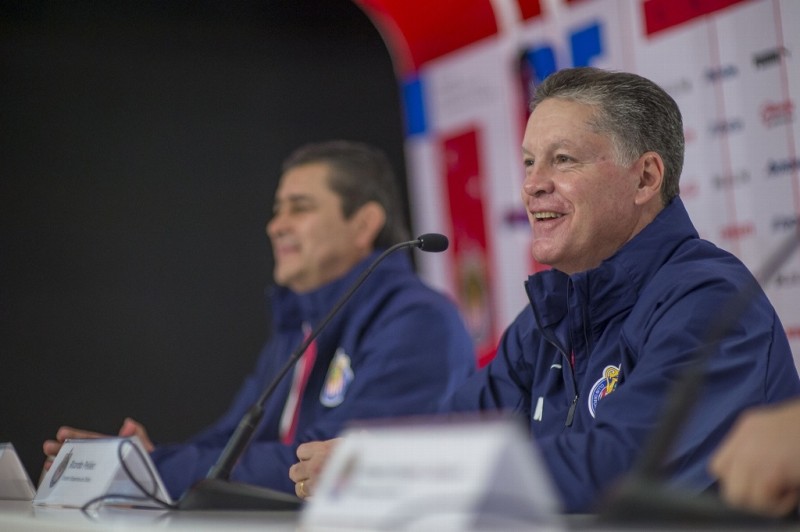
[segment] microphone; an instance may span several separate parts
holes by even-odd
[[[447,250],[449,243],[447,237],[444,235],[436,233],[428,233],[420,236],[417,240],[419,242],[418,246],[422,251],[433,252],[441,252]]]
[[[197,483],[181,497],[177,505],[179,509],[188,510],[221,509],[293,510],[299,507],[302,501],[293,495],[262,487],[239,483],[230,482],[231,472],[251,443],[255,431],[264,413],[264,406],[284,377],[304,353],[311,344],[384,258],[400,249],[416,247],[427,252],[442,252],[448,248],[448,240],[445,235],[434,233],[426,233],[416,239],[395,244],[388,248],[368,266],[325,316],[292,353],[273,379],[243,417],[228,441],[220,456],[205,478]]]
[[[793,231],[767,259],[762,267],[743,290],[731,297],[723,312],[710,325],[706,343],[699,348],[693,361],[672,388],[667,398],[663,416],[655,428],[634,467],[601,504],[599,517],[602,522],[627,525],[636,524],[703,524],[749,526],[774,524],[776,520],[727,506],[719,497],[709,494],[687,494],[667,487],[662,478],[663,465],[669,453],[699,396],[704,379],[704,372],[710,359],[741,315],[759,294],[762,286],[769,282],[790,258],[800,243],[800,231]]]

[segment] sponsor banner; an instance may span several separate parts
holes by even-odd
[[[675,99],[683,112],[686,140],[686,155],[680,193],[702,237],[739,256],[751,270],[758,271],[766,258],[796,225],[800,212],[800,131],[797,118],[800,95],[800,2],[793,0],[552,0],[545,2],[518,0],[490,0],[493,14],[473,32],[459,28],[460,47],[436,54],[418,55],[413,72],[402,72],[406,113],[413,121],[406,144],[414,226],[420,232],[451,229],[464,224],[485,229],[485,245],[481,243],[481,297],[487,301],[484,327],[472,326],[499,334],[527,303],[522,284],[527,275],[542,268],[530,258],[530,232],[519,191],[524,175],[520,150],[530,86],[559,68],[587,65],[639,73],[662,85]],[[800,357],[800,252],[765,289],[787,329],[794,352]],[[449,175],[445,140],[474,130],[474,161],[480,164],[480,210],[443,208],[455,195],[467,196],[475,181],[468,174]],[[456,297],[471,320],[477,316],[463,289],[463,276],[457,272],[467,263],[466,254],[450,255],[446,265],[437,265],[426,257],[419,262],[425,278]],[[369,0],[395,10],[423,9],[417,1]],[[423,37],[396,23],[392,28],[394,43]],[[481,6],[466,9],[473,1],[462,0],[457,6],[466,13],[484,13],[488,0],[472,0]],[[438,28],[452,28],[448,14],[429,11],[425,16],[439,16]],[[390,43],[393,56],[419,49],[408,45],[401,53]]]

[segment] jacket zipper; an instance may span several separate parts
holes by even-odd
[[[553,338],[545,328],[541,326],[541,319],[536,305],[531,300],[531,306],[534,312],[535,318],[539,329],[542,333],[546,341],[552,345],[559,352],[561,356],[566,362],[566,364],[569,368],[570,382],[573,389],[573,398],[567,414],[565,427],[571,427],[573,422],[574,416],[579,398],[579,394],[577,388],[574,370],[568,355],[561,345]],[[562,369],[563,372],[563,364]]]
[[[567,419],[565,425],[566,427],[570,427],[572,424],[577,404],[579,398],[577,392],[574,396],[573,400],[568,411]]]

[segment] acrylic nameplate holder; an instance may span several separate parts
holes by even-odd
[[[499,529],[537,527],[558,527],[561,519],[555,489],[534,444],[515,420],[498,420],[449,423],[440,420],[413,424],[400,424],[348,429],[328,460],[316,490],[301,514],[301,526],[310,528],[423,529]]]
[[[173,504],[148,454],[137,437],[125,438],[75,439],[65,441],[49,470],[42,480],[33,502],[37,505],[71,507],[83,507],[91,501],[100,500],[105,504],[115,504],[140,507],[162,507],[166,504]]]
[[[29,501],[33,499],[36,491],[34,486],[22,464],[12,443],[0,443],[0,500],[16,500]]]

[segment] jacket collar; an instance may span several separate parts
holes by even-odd
[[[374,251],[343,276],[313,291],[299,294],[285,287],[273,285],[267,289],[267,298],[271,299],[273,322],[278,330],[297,330],[303,322],[314,326],[322,319],[357,279],[385,249],[379,249]],[[370,291],[370,286],[378,286],[386,277],[412,271],[411,263],[407,253],[395,252],[384,259],[375,269],[357,292]]]
[[[630,309],[638,299],[641,291],[661,267],[684,241],[699,237],[680,198],[676,198],[662,210],[651,223],[596,268],[569,276],[557,270],[550,270],[530,276],[526,284],[529,299],[536,312],[541,327],[548,327],[564,319],[575,297],[587,304],[591,322],[597,326],[601,326],[618,313]]]

